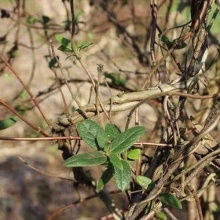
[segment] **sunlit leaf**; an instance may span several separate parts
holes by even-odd
[[[119,169],[123,169],[123,166],[122,165],[120,156],[116,154],[111,154],[109,157],[111,164],[114,164],[114,167],[117,167]]]
[[[99,145],[96,138],[99,130],[100,130],[101,127],[95,122],[89,119],[85,119],[87,120],[84,120],[77,125],[77,130],[81,138],[92,148],[96,150],[100,149],[99,148]]]
[[[77,50],[80,51],[92,45],[93,43],[90,41],[84,41],[80,43],[77,45]]]
[[[116,184],[119,189],[123,191],[127,189],[129,187],[131,176],[131,170],[129,165],[126,161],[122,160],[116,155],[113,155],[113,154],[109,156],[111,162],[113,167],[114,173],[114,177]]]
[[[163,193],[159,195],[160,200],[163,204],[174,207],[180,209],[182,209],[182,205],[179,199],[177,199],[174,195],[167,193]]]
[[[128,159],[132,160],[136,160],[140,158],[141,153],[141,149],[139,148],[131,147],[133,148],[129,149],[127,155]]]
[[[137,183],[145,189],[150,189],[148,188],[152,189],[156,186],[155,185],[153,181],[149,178],[145,176],[141,176],[140,175],[136,176],[136,179]]]
[[[145,130],[146,129],[142,126],[135,126],[118,135],[112,142],[112,147],[111,152],[114,153],[118,154],[122,153],[130,148],[134,143],[137,140],[144,134]]]
[[[112,140],[117,137],[120,133],[119,129],[114,125],[112,124],[107,124],[105,128],[105,131],[108,136],[109,136],[110,140]]]
[[[89,166],[100,165],[106,162],[107,158],[102,152],[98,151],[94,151],[94,152],[83,153],[75,155],[74,155],[66,160],[64,163],[64,166],[69,167],[82,167]]]
[[[65,52],[73,52],[73,49],[72,48],[61,45],[61,46],[58,47],[58,50]]]
[[[97,135],[96,139],[100,148],[102,149],[106,149],[109,145],[110,147],[111,141],[111,140],[104,130],[105,129],[103,129],[100,127],[97,133]]]
[[[164,212],[157,212],[156,211],[155,216],[158,220],[168,220],[168,218]]]
[[[71,40],[68,39],[63,37],[60,35],[55,35],[56,40],[62,45],[58,48],[58,49],[62,51],[69,52],[73,52],[72,44]]]

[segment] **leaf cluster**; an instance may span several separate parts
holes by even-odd
[[[142,126],[136,126],[126,130],[127,131],[121,132],[114,124],[107,124],[104,129],[95,122],[89,119],[81,121],[77,126],[77,130],[80,136],[90,147],[94,151],[90,152],[87,152],[74,155],[66,160],[63,164],[67,167],[79,167],[94,166],[101,165],[105,167],[105,170],[102,175],[98,182],[96,187],[97,191],[101,191],[108,182],[113,177],[118,188],[123,191],[129,188],[131,180],[131,172],[130,161],[140,158],[140,149],[131,146],[145,133],[145,128]],[[166,205],[182,209],[182,204],[176,197],[171,194],[167,193],[161,193],[159,196],[160,201],[165,205]],[[145,176],[139,176],[138,174],[135,178],[136,183],[142,187],[144,191],[151,190],[155,187],[155,183],[149,178]],[[126,155],[126,160],[120,155]]]
[[[123,191],[127,189],[129,185],[131,178],[131,170],[129,162],[129,159],[132,160],[139,157],[140,151],[136,148],[131,148],[134,143],[144,134],[145,130],[144,126],[136,126],[129,129],[121,133],[116,126],[111,124],[107,124],[104,129],[95,122],[89,119],[80,122],[77,126],[77,130],[80,136],[93,150],[92,152],[88,152],[75,155],[65,161],[64,165],[67,167],[81,167],[90,166],[103,165],[106,169],[98,182],[97,187],[97,191],[101,190],[110,179],[114,177],[117,187]],[[127,153],[127,159],[123,159],[121,155],[124,153]]]

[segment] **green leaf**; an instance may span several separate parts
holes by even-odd
[[[114,174],[115,182],[118,188],[123,191],[130,187],[129,186],[131,178],[131,170],[129,164],[125,161],[123,160],[119,160],[117,163],[112,163],[112,165],[114,169]],[[120,165],[119,166],[119,161],[120,161]]]
[[[105,128],[105,131],[108,136],[109,136],[110,140],[112,140],[116,138],[120,133],[120,131],[115,125],[111,124],[107,124]]]
[[[136,126],[132,128],[131,128],[120,134],[112,141],[112,147],[111,152],[114,153],[118,154],[122,153],[127,150],[133,145],[135,141],[141,137],[144,133],[145,132],[145,128],[142,126]]]
[[[82,167],[89,166],[100,165],[106,162],[107,158],[102,152],[98,151],[93,151],[95,152],[83,153],[75,155],[74,155],[66,160],[64,163],[64,166],[69,167]]]
[[[38,22],[39,22],[39,18],[33,17],[28,17],[26,20],[26,22],[30,24],[34,24]]]
[[[47,24],[51,19],[47,16],[43,15],[41,18],[43,24]]]
[[[72,113],[76,111],[76,108],[73,106],[71,106],[71,111]]]
[[[75,17],[74,19],[76,23],[78,22],[79,18],[83,13],[84,15],[84,11],[82,10],[80,10],[76,12]]]
[[[113,171],[111,165],[109,168],[105,170],[105,171],[102,175],[100,179],[97,184],[97,190],[98,192],[102,190],[103,190],[104,187],[109,181],[112,177],[113,175]]]
[[[104,72],[104,75],[105,77],[110,79],[112,84],[116,85],[117,86],[125,86],[125,85],[127,81],[126,79],[121,76],[121,75],[116,73],[112,73]]]
[[[70,50],[70,47],[67,47],[62,45],[58,47],[58,50],[65,52],[74,52],[72,48]]]
[[[127,155],[128,159],[132,160],[136,160],[139,159],[139,158],[141,154],[141,149],[136,147],[132,147],[132,148],[128,150],[128,154]]]
[[[92,45],[93,43],[90,41],[85,41],[81,42],[81,43],[77,45],[77,50],[80,51]]]
[[[123,166],[122,165],[120,156],[116,154],[112,154],[108,156],[110,157],[109,158],[112,165],[114,165],[114,167],[117,167],[119,169],[123,169]]]
[[[137,183],[145,189],[150,189],[148,188],[152,189],[156,186],[155,185],[153,181],[149,178],[145,176],[141,176],[140,175],[136,176],[136,179]]]
[[[71,41],[70,40],[65,38],[58,34],[56,35],[55,36],[56,40],[62,45],[66,46],[67,45],[71,43]]]
[[[29,96],[26,90],[23,89],[17,96],[23,100],[28,98]]]
[[[181,49],[186,47],[188,45],[184,42],[180,40],[182,39],[176,38],[178,39],[173,40],[173,44],[176,50],[177,49]]]
[[[12,81],[13,79],[14,78],[10,75],[12,74],[10,74],[6,72],[4,73],[3,74],[4,79],[8,81]]]
[[[176,49],[181,49],[186,47],[187,45],[183,40],[182,42],[182,37],[180,37],[171,41],[169,39],[166,35],[162,35],[161,37],[161,41],[167,44],[168,48],[174,47]]]
[[[171,42],[169,38],[165,35],[162,35],[161,37],[161,41],[167,44],[168,48],[171,48],[173,46],[173,42]]]
[[[60,35],[55,35],[56,40],[62,45],[57,49],[59,50],[69,52],[73,52],[72,43],[69,39],[65,38]]]
[[[179,199],[178,199],[174,196],[171,194],[167,193],[163,193],[159,195],[160,200],[163,204],[174,207],[180,209],[182,209],[182,205]]]
[[[172,43],[169,38],[165,35],[163,35],[165,34],[161,35],[161,40],[162,42],[172,44]]]
[[[77,125],[77,130],[80,136],[92,149],[97,150],[99,149],[99,146],[96,138],[98,133],[98,132],[101,128],[98,124],[93,121],[89,119],[85,119],[87,120],[84,120]]]
[[[55,57],[53,58],[49,61],[48,66],[50,68],[57,68],[58,67],[57,63],[57,59]]]
[[[0,121],[0,130],[3,130],[8,128],[14,125],[14,124],[20,119],[16,116],[8,118],[1,120]]]
[[[165,213],[163,212],[156,212],[155,215],[156,218],[160,220],[168,220],[168,219]]]
[[[109,137],[104,130],[105,129],[103,129],[100,127],[97,133],[97,137],[96,137],[98,144],[101,149],[106,149],[109,145],[110,147],[111,141]]]

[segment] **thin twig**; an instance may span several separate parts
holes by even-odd
[[[49,137],[51,136],[46,137],[42,137],[32,138],[28,137],[30,138],[18,137],[4,137],[0,136],[0,140],[13,141],[50,141],[65,140],[81,140],[81,138],[76,136],[67,136],[65,137],[61,136],[57,136]],[[151,145],[153,145],[152,143]]]
[[[94,104],[90,104],[82,107],[82,109],[86,112],[89,117],[92,117],[96,115],[98,111],[102,112],[103,108],[107,110],[105,111],[117,112],[132,109],[130,114],[130,118],[131,116],[137,107],[138,107],[147,101],[148,99],[157,98],[167,95],[180,95],[187,96],[187,94],[185,93],[177,93],[179,94],[175,93],[180,91],[178,90],[184,91],[191,82],[192,82],[193,78],[190,78],[187,83],[183,82],[179,82],[172,84],[163,84],[160,86],[152,87],[144,91],[118,94],[118,95],[103,102],[102,101],[103,107],[98,109],[97,109],[95,105]],[[76,112],[72,114],[71,119],[72,123],[74,124],[82,120],[83,119],[81,115],[76,111]],[[207,96],[197,96],[196,94],[196,98],[211,98],[215,95],[211,96],[209,95]],[[191,99],[194,95],[188,95]]]
[[[73,180],[65,177],[61,177],[51,174],[45,172],[40,170],[29,164],[20,156],[18,156],[18,159],[25,165],[29,167],[33,170],[42,175],[47,177],[59,179],[73,182]]]
[[[74,0],[70,0],[70,4],[71,14],[71,22],[72,26],[71,31],[71,38],[72,40],[75,33],[75,15],[74,4]]]
[[[3,57],[3,56],[0,55],[0,57],[5,64],[11,71],[19,81],[25,90],[26,90],[30,97],[32,101],[33,101],[35,105],[38,109],[45,121],[50,128],[50,124],[45,115],[41,109],[37,101],[34,97],[29,88],[28,88],[20,77],[17,71],[15,70],[14,69]]]
[[[55,59],[59,67],[60,71],[62,75],[66,85],[70,93],[72,98],[76,103],[78,106],[81,113],[82,114],[84,115],[82,116],[88,118],[88,116],[87,116],[85,111],[82,108],[81,110],[81,105],[80,103],[74,94],[70,85],[68,81],[65,76],[64,72],[63,71],[62,65],[57,57],[55,53],[54,47],[53,46],[51,42],[51,47],[53,56]]]
[[[203,220],[203,216],[202,211],[201,204],[199,199],[193,188],[189,185],[187,187],[194,198],[196,203],[196,205],[198,212],[199,216],[199,220]]]
[[[23,121],[32,128],[39,133],[46,137],[50,136],[48,135],[41,130],[41,128],[34,125],[30,122],[27,120],[15,110],[11,108],[11,106],[7,104],[7,103],[0,99],[0,104],[4,106],[10,111]]]

